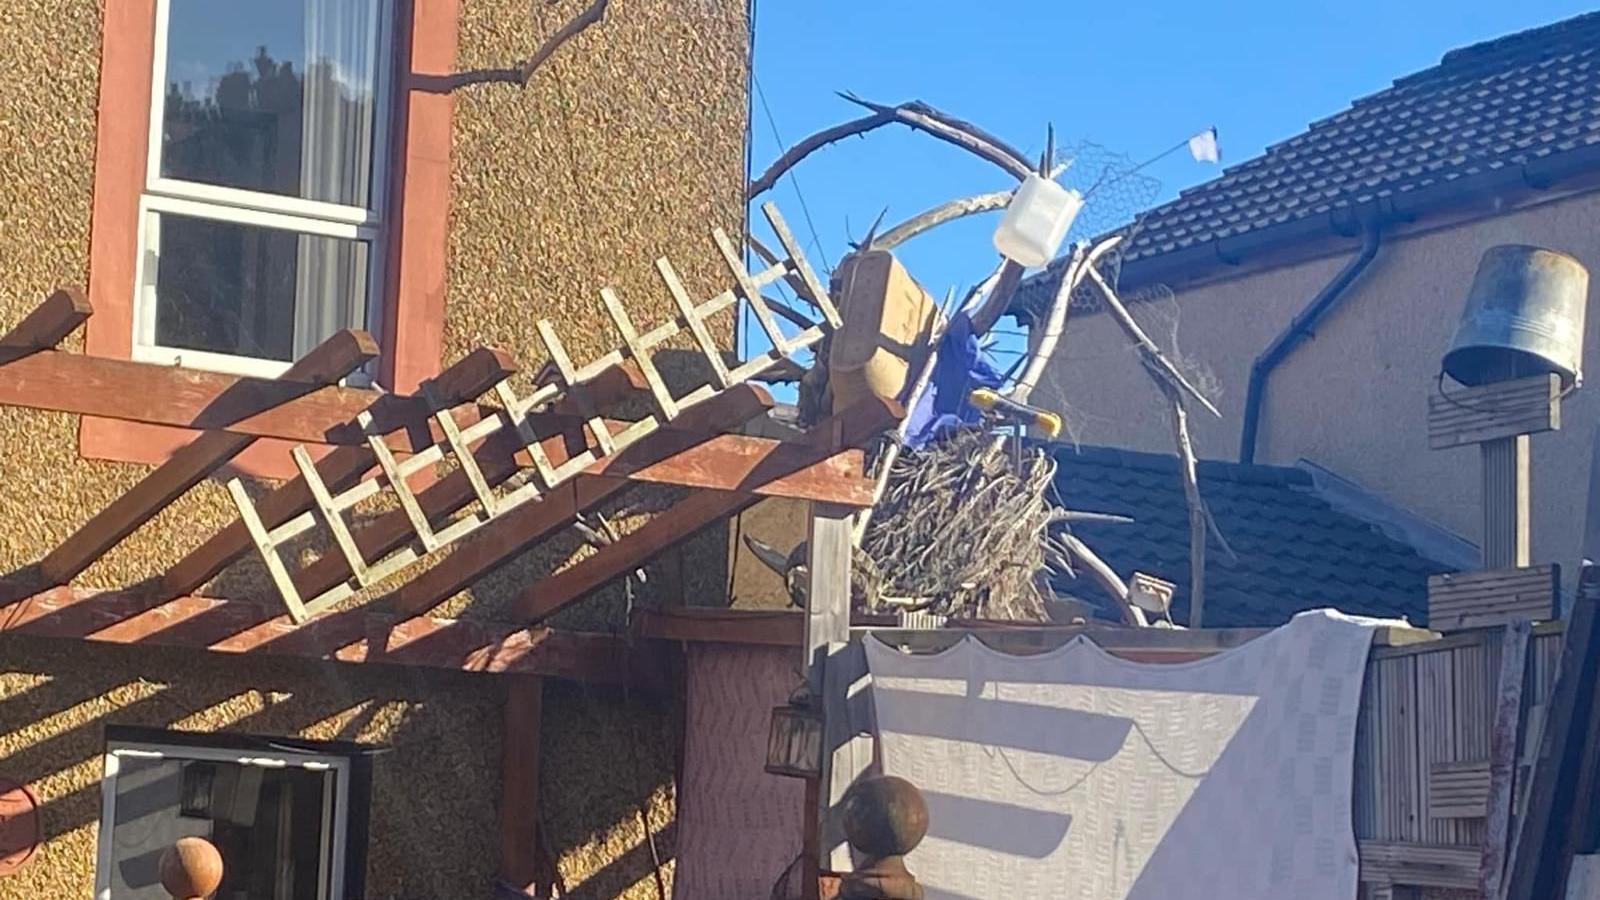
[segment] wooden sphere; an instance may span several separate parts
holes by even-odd
[[[162,886],[177,900],[206,900],[217,890],[223,878],[223,863],[220,853],[212,843],[200,837],[183,837],[163,854],[159,864],[159,873]]]
[[[912,851],[926,835],[929,824],[929,812],[920,791],[907,780],[893,776],[875,776],[860,780],[848,790],[843,800],[843,826],[850,845],[872,858],[904,855]]]

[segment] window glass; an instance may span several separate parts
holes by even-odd
[[[273,768],[222,761],[121,756],[114,783],[109,882],[115,900],[171,900],[159,881],[161,855],[181,837],[198,835],[214,843],[224,860],[224,881],[214,896],[219,900],[314,900],[324,896],[334,874],[328,869],[333,828],[331,799],[337,773],[292,767]]]
[[[159,346],[290,362],[339,329],[365,327],[369,245],[365,242],[173,214],[156,214],[149,229],[159,233],[159,250],[147,260],[146,283],[155,286],[154,340]]]
[[[169,0],[163,112],[159,144],[160,173],[163,177],[360,207],[372,206],[373,147],[377,124],[382,0]]]

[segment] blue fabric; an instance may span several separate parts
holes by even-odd
[[[978,338],[973,332],[970,314],[962,310],[952,318],[939,343],[938,355],[928,386],[913,409],[909,410],[905,445],[914,449],[920,448],[952,429],[979,421],[981,413],[968,402],[969,392],[978,387],[999,388],[1005,376],[981,356]]]

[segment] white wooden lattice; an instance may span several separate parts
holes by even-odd
[[[449,408],[434,402],[432,412],[444,439],[401,461],[396,458],[378,434],[367,437],[382,477],[368,479],[338,494],[330,492],[303,446],[292,450],[293,459],[313,498],[314,508],[269,529],[238,478],[227,484],[242,519],[294,621],[302,621],[395,574],[523,504],[534,501],[598,461],[645,438],[688,409],[764,372],[795,351],[813,346],[840,323],[839,313],[774,204],[761,207],[788,257],[754,274],[746,269],[736,244],[719,228],[712,235],[735,285],[700,304],[694,301],[665,257],[655,264],[677,308],[678,316],[641,333],[611,289],[600,291],[601,302],[621,338],[621,345],[582,367],[575,366],[550,321],[535,323],[559,379],[521,397],[504,380],[493,387],[504,409],[462,429]],[[603,373],[631,358],[648,384],[654,413],[613,434],[589,402],[587,385]],[[350,573],[342,583],[313,597],[303,598],[283,557],[282,546],[321,524],[330,534]],[[365,560],[345,518],[353,507],[386,489],[392,492],[416,539],[377,560]],[[529,414],[565,397],[585,419],[595,445],[557,465],[544,451]],[[771,349],[729,368],[704,321],[741,301],[748,303],[772,344]],[[711,368],[712,381],[679,398],[672,395],[653,362],[655,349],[685,330],[691,334]],[[473,489],[469,501],[429,519],[408,482],[413,475],[447,459],[458,465]],[[760,289],[786,276],[800,279],[826,320],[790,338],[782,333]],[[490,483],[468,448],[505,428],[513,429],[533,461],[533,471]]]

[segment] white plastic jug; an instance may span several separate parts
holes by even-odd
[[[1036,175],[1030,175],[1015,192],[994,234],[994,244],[1000,253],[1024,267],[1032,268],[1044,265],[1054,257],[1083,203],[1083,198],[1077,191],[1065,188],[1055,182]]]

